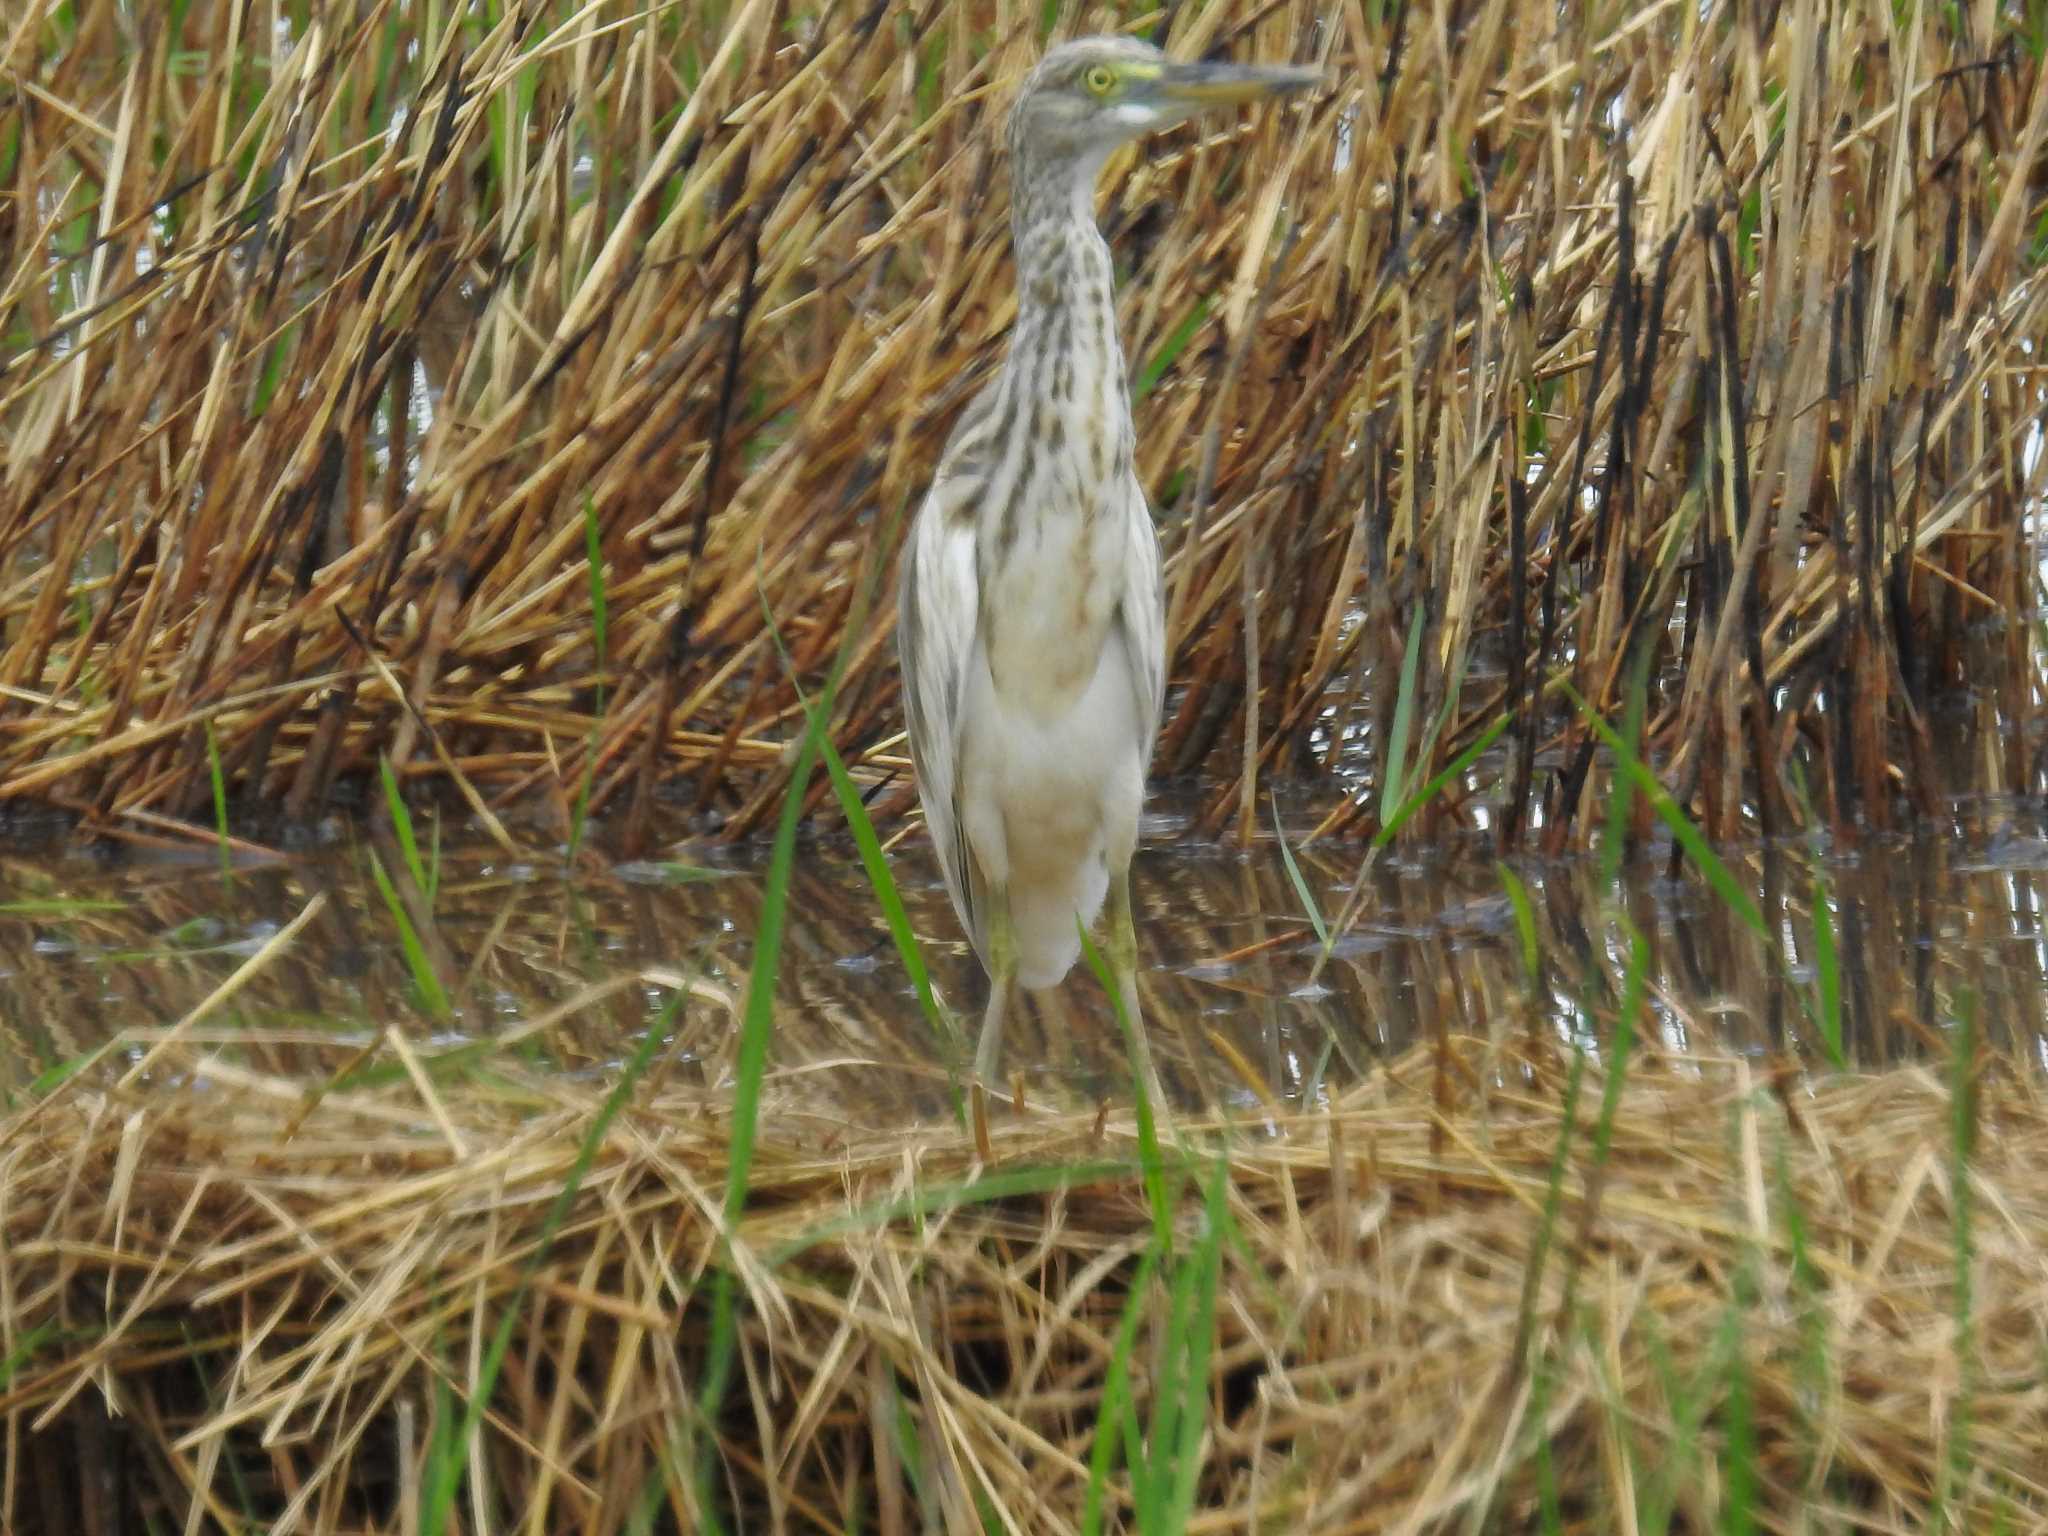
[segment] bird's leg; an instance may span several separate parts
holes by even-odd
[[[992,1079],[998,1065],[1005,1015],[1016,990],[1016,950],[1006,887],[992,886],[987,893],[989,907],[987,956],[991,991],[976,1050],[971,1091],[976,1149],[985,1161],[992,1160],[987,1113],[985,1084]]]
[[[976,1050],[974,1073],[977,1080],[986,1081],[992,1078],[999,1063],[1002,1032],[1008,1007],[1016,988],[1016,949],[1006,888],[994,887],[989,890],[988,960],[991,979],[991,992]]]
[[[1157,1112],[1164,1113],[1165,1098],[1152,1061],[1138,998],[1135,929],[1131,910],[1128,867],[1111,871],[1107,903],[1108,911],[1107,960],[1129,1035],[1129,1048],[1143,1088]]]

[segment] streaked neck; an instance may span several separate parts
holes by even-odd
[[[1080,155],[1047,157],[1019,144],[1012,151],[1012,240],[1021,262],[1028,247],[1053,230],[1081,232],[1100,238],[1094,211],[1095,186],[1108,154],[1107,149]]]
[[[1104,154],[1040,164],[1026,153],[1017,160],[1012,222],[1018,289],[1018,314],[1012,337],[1011,370],[1025,374],[1032,398],[1104,413],[1112,423],[1128,420],[1120,342],[1117,333],[1112,259],[1093,215],[1094,185]]]

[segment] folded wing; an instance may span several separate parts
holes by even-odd
[[[1140,487],[1134,477],[1127,482],[1124,515],[1129,538],[1125,587],[1118,611],[1118,632],[1125,649],[1128,669],[1136,691],[1134,718],[1141,733],[1142,759],[1148,764],[1163,708],[1166,667],[1163,594],[1158,538]]]
[[[977,490],[973,476],[942,469],[919,512],[902,556],[899,584],[898,644],[903,695],[920,800],[952,902],[977,952],[984,952],[979,876],[965,838],[958,783],[964,688],[978,646],[979,610],[973,506]]]

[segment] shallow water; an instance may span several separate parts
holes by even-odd
[[[560,852],[514,859],[449,827],[439,834],[438,885],[429,903],[400,876],[419,936],[453,1011],[438,1020],[423,999],[369,861],[402,871],[400,850],[351,831],[319,854],[224,873],[211,852],[115,856],[69,847],[0,855],[0,1087],[15,1092],[127,1031],[118,1059],[133,1059],[181,1020],[194,1050],[161,1056],[158,1072],[187,1073],[210,1058],[311,1082],[389,1055],[392,1030],[423,1055],[484,1041],[556,1071],[601,1070],[624,1056],[680,977],[696,987],[675,1028],[679,1058],[714,1081],[730,1069],[736,1003],[745,990],[764,876],[759,851],[679,846],[659,861],[611,865],[586,855],[574,875]],[[1529,982],[1521,932],[1496,863],[1475,849],[1399,853],[1367,871],[1360,920],[1334,938],[1327,963],[1276,841],[1239,851],[1187,842],[1180,817],[1154,814],[1134,877],[1150,1038],[1169,1090],[1189,1104],[1239,1104],[1312,1095],[1435,1033],[1531,1030],[1592,1040],[1608,1029],[1622,986],[1624,947],[1602,915],[1595,858],[1513,863],[1532,900],[1538,979]],[[1726,851],[1729,868],[1776,936],[1782,959],[1696,874],[1668,877],[1668,846],[1641,848],[1624,867],[1624,908],[1648,944],[1648,1021],[1669,1049],[1817,1054],[1820,997],[1812,907],[1817,879],[1829,890],[1846,1052],[1865,1063],[1936,1051],[1965,1010],[1985,1034],[2042,1060],[2048,977],[2041,897],[2048,880],[2048,817],[2031,801],[1961,800],[1945,823],[1848,849],[1803,842]],[[778,988],[777,1072],[804,1079],[851,1115],[886,1120],[941,1112],[954,1054],[927,1024],[851,846],[826,838],[801,849]],[[1119,1094],[1125,1077],[1112,1014],[1094,980],[1078,967],[1045,1017],[1028,1008],[1006,1034],[1005,1064],[1033,1101],[1085,1102]],[[973,1027],[984,992],[927,850],[914,833],[890,857],[940,992]],[[1297,863],[1319,909],[1332,921],[1360,878],[1360,850],[1334,844],[1300,850]],[[212,996],[269,946],[272,950],[225,999]],[[286,944],[279,933],[317,901],[317,911]]]

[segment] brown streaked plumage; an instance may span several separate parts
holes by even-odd
[[[1024,83],[1011,116],[1012,227],[1020,303],[1003,369],[963,415],[944,451],[902,558],[898,638],[909,735],[921,799],[950,895],[993,984],[975,1059],[977,1131],[987,1149],[983,1083],[996,1071],[1004,1017],[1017,986],[1052,987],[1080,954],[1079,930],[1109,904],[1108,957],[1130,1022],[1139,1022],[1128,872],[1165,679],[1164,617],[1156,533],[1132,467],[1134,436],[1116,322],[1110,253],[1093,219],[1094,181],[1119,144],[1217,105],[1251,101],[1315,82],[1313,70],[1175,64],[1144,42],[1098,36],[1052,48]]]

